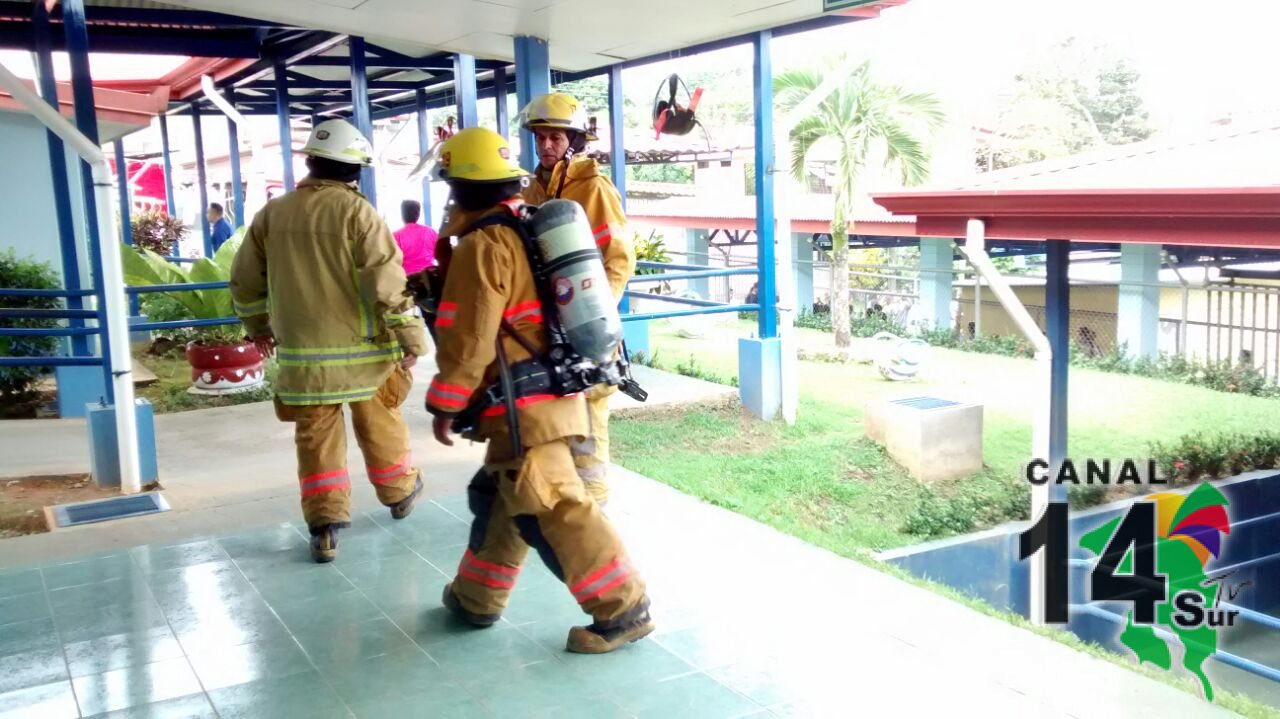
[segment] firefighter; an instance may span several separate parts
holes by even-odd
[[[628,558],[617,532],[588,493],[575,469],[570,443],[581,441],[589,430],[585,400],[580,394],[561,397],[541,391],[520,394],[510,398],[515,418],[508,417],[506,403],[488,408],[464,438],[487,442],[484,467],[467,488],[474,518],[468,543],[454,580],[444,588],[443,603],[458,617],[478,627],[498,622],[531,545],[566,586],[593,623],[570,629],[566,649],[581,653],[608,653],[653,631],[645,585]],[[450,430],[456,415],[484,398],[504,372],[516,377],[513,388],[530,376],[516,374],[534,358],[545,363],[550,341],[538,290],[521,233],[501,221],[503,213],[514,215],[522,204],[519,194],[527,173],[511,163],[509,146],[495,131],[472,127],[456,134],[441,149],[439,175],[449,183],[457,206],[443,235],[460,237],[449,260],[436,320],[438,372],[426,393],[436,440],[451,446]]]
[[[348,405],[370,483],[395,520],[408,516],[423,487],[420,471],[413,465],[407,427],[399,409],[413,385],[411,369],[419,355],[426,353],[425,329],[413,299],[407,293],[401,253],[387,225],[357,188],[361,168],[372,164],[372,145],[354,126],[340,119],[317,124],[303,149],[310,174],[292,191],[271,201],[256,215],[234,260],[229,283],[235,309],[256,345],[268,355],[278,354],[279,375],[275,383],[275,411],[281,421],[294,424],[302,510],[310,531],[311,557],[321,563],[336,558],[338,530],[351,525],[350,490],[343,406]]]
[[[559,92],[534,98],[521,112],[520,125],[534,133],[539,164],[534,177],[523,193],[525,201],[536,205],[554,198],[576,201],[585,210],[603,259],[614,299],[620,302],[636,267],[635,250],[624,232],[626,221],[619,192],[601,171],[597,161],[585,154],[586,144],[596,139],[594,119],[589,119],[574,97]],[[607,469],[609,462],[609,397],[618,391],[616,387],[599,385],[586,394],[592,424],[589,440],[574,447],[575,464],[591,495],[603,506],[608,501]]]

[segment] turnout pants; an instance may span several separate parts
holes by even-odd
[[[647,608],[644,583],[630,562],[616,530],[589,496],[576,472],[568,440],[559,440],[529,448],[523,460],[512,459],[509,437],[501,435],[489,439],[484,469],[476,475],[468,489],[470,507],[474,515],[469,541],[452,588],[464,609],[477,614],[499,615],[505,607],[531,545],[554,574],[561,579],[584,611],[592,616],[598,628],[606,629],[631,622]]]
[[[607,484],[607,469],[610,464],[608,423],[609,419],[609,398],[618,391],[616,387],[605,385],[599,385],[588,390],[586,394],[590,421],[591,435],[584,443],[571,443],[574,463],[578,475],[584,483],[588,494],[603,507],[609,499],[609,488]]]
[[[351,520],[350,480],[347,468],[347,438],[342,404],[307,406],[284,405],[277,397],[275,404],[277,416],[281,421],[294,423],[302,510],[309,528],[314,531],[326,525],[348,526]],[[412,373],[397,366],[371,400],[349,403],[354,431],[366,465],[367,476],[383,505],[393,505],[407,498],[413,492],[420,472],[413,466],[409,442],[409,431],[399,409],[407,397],[413,382]]]

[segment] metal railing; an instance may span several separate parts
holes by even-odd
[[[670,295],[644,292],[628,289],[623,295],[629,299],[639,299],[689,305],[695,309],[640,313],[628,313],[621,315],[624,322],[642,321],[707,314],[750,312],[757,312],[761,309],[759,303],[741,303],[737,304]],[[637,274],[628,281],[627,286],[732,276],[739,275],[759,275],[759,268],[718,268],[701,265],[651,262],[644,261],[636,263],[638,268],[663,270],[652,274]]]

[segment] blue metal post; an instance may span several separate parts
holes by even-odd
[[[284,192],[293,191],[295,184],[293,171],[292,136],[290,124],[290,113],[288,101],[288,90],[287,71],[283,60],[277,60],[274,65],[273,75],[274,75],[276,98],[276,109],[279,132],[279,140],[283,163],[283,174]]]
[[[611,141],[610,164],[611,180],[621,196],[624,210],[626,207],[626,176],[624,100],[622,82],[622,68],[618,65],[610,66],[608,91]]]
[[[46,132],[60,246],[61,264],[64,288],[75,293],[81,289],[78,249],[71,206],[71,198],[65,149],[61,139],[52,131]],[[49,34],[48,15],[45,3],[37,2],[34,6],[33,26],[37,60],[37,76],[42,98],[57,110],[59,103],[52,61],[52,42]],[[72,356],[82,357],[90,355],[87,337],[74,335],[71,339]],[[83,298],[74,294],[67,299],[68,309],[83,310]],[[70,321],[71,328],[83,328],[85,324],[82,318],[75,318]]]
[[[214,253],[212,245],[211,229],[207,218],[208,200],[207,182],[202,131],[202,121],[200,109],[198,103],[192,103],[191,112],[195,150],[198,191],[200,206],[200,221],[202,230],[204,253],[204,257],[212,258]]]
[[[1068,381],[1070,325],[1070,288],[1069,283],[1070,241],[1048,241],[1046,249],[1046,331],[1053,353],[1052,359],[1049,438],[1049,463],[1056,468],[1068,455]],[[1054,483],[1050,485],[1050,501],[1067,501],[1067,494],[1065,485]]]
[[[368,81],[364,38],[353,35],[349,41],[349,49],[351,65],[351,75],[353,118],[354,124],[372,144],[373,130],[368,87]],[[375,208],[377,207],[376,186],[376,179],[373,167],[364,167],[361,172],[361,190]]]
[[[464,129],[478,126],[477,89],[475,57],[467,54],[454,54],[454,72],[459,128]]]
[[[162,157],[165,187],[167,212],[171,217],[176,214],[175,198],[173,184],[170,148],[167,119],[167,114],[159,114],[159,124],[162,146]],[[178,251],[175,245],[175,256]]]
[[[237,229],[246,223],[241,166],[240,146],[238,136],[238,128],[234,120],[228,116],[229,159],[230,163],[233,203],[234,207],[234,225]],[[233,90],[228,90],[226,94],[227,101],[234,106],[235,101]]]
[[[419,146],[420,155],[425,157],[430,150],[431,144],[431,139],[427,107],[427,97],[424,89],[417,89],[415,93]],[[431,181],[429,175],[424,175],[421,180],[422,184],[422,217],[425,225],[434,226],[431,210],[431,194],[430,189]]]
[[[504,139],[509,139],[510,115],[508,105],[507,82],[507,76],[505,67],[499,67],[494,70],[494,80],[497,130]]]
[[[535,97],[549,93],[551,85],[550,78],[549,49],[546,40],[524,36],[517,36],[514,41],[515,47],[517,94],[518,105],[523,108]],[[528,172],[535,172],[538,162],[536,149],[532,133],[521,130],[520,137],[521,156],[520,164]]]
[[[608,92],[611,148],[610,149],[610,169],[611,179],[620,196],[624,212],[627,206],[626,177],[624,99],[622,81],[622,68],[618,65],[610,66]],[[619,307],[621,313],[630,313],[630,299],[625,295]]]
[[[127,245],[133,246],[131,222],[129,183],[127,160],[125,156],[123,140],[118,139],[113,142],[115,160],[117,169],[118,195],[123,241]],[[140,313],[140,305],[138,296],[134,295],[130,297],[130,316],[137,317]]]
[[[773,182],[774,160],[773,135],[773,104],[771,54],[771,31],[758,32],[753,40],[754,66],[755,158],[755,176],[759,277],[758,294],[761,307],[759,314],[759,334],[762,339],[777,338],[776,296],[775,227]]]
[[[63,0],[63,26],[70,64],[76,122],[78,130],[96,144],[99,137],[96,115],[96,108],[88,57],[89,49],[84,0]],[[103,247],[98,235],[96,201],[91,167],[82,160],[80,164],[89,252],[97,302],[98,339],[104,378],[104,399],[107,404],[114,404],[113,369],[110,359],[110,346],[107,325],[105,290],[103,278],[103,251],[117,251],[115,247]],[[111,238],[113,228],[101,228],[105,238]]]

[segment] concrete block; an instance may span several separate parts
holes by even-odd
[[[106,397],[104,370],[98,366],[75,366],[73,367],[55,367],[54,374],[58,392],[57,399],[57,407],[60,418],[80,418],[86,416],[86,405],[100,403]]]
[[[91,475],[99,486],[120,487],[121,479],[117,442],[115,406],[98,403],[94,403],[85,407],[88,420]],[[134,401],[137,420],[138,443],[141,483],[145,485],[158,480],[158,469],[153,408],[147,400],[139,399]]]
[[[781,339],[767,339],[739,338],[739,380],[741,401],[746,408],[759,418],[770,421],[778,417],[781,410],[781,380],[782,362]]]
[[[983,465],[982,442],[983,409],[981,405],[962,403],[938,398],[918,396],[878,401],[868,404],[864,417],[864,433],[870,438],[884,446],[889,455],[920,481],[935,482],[971,475],[981,470]]]

